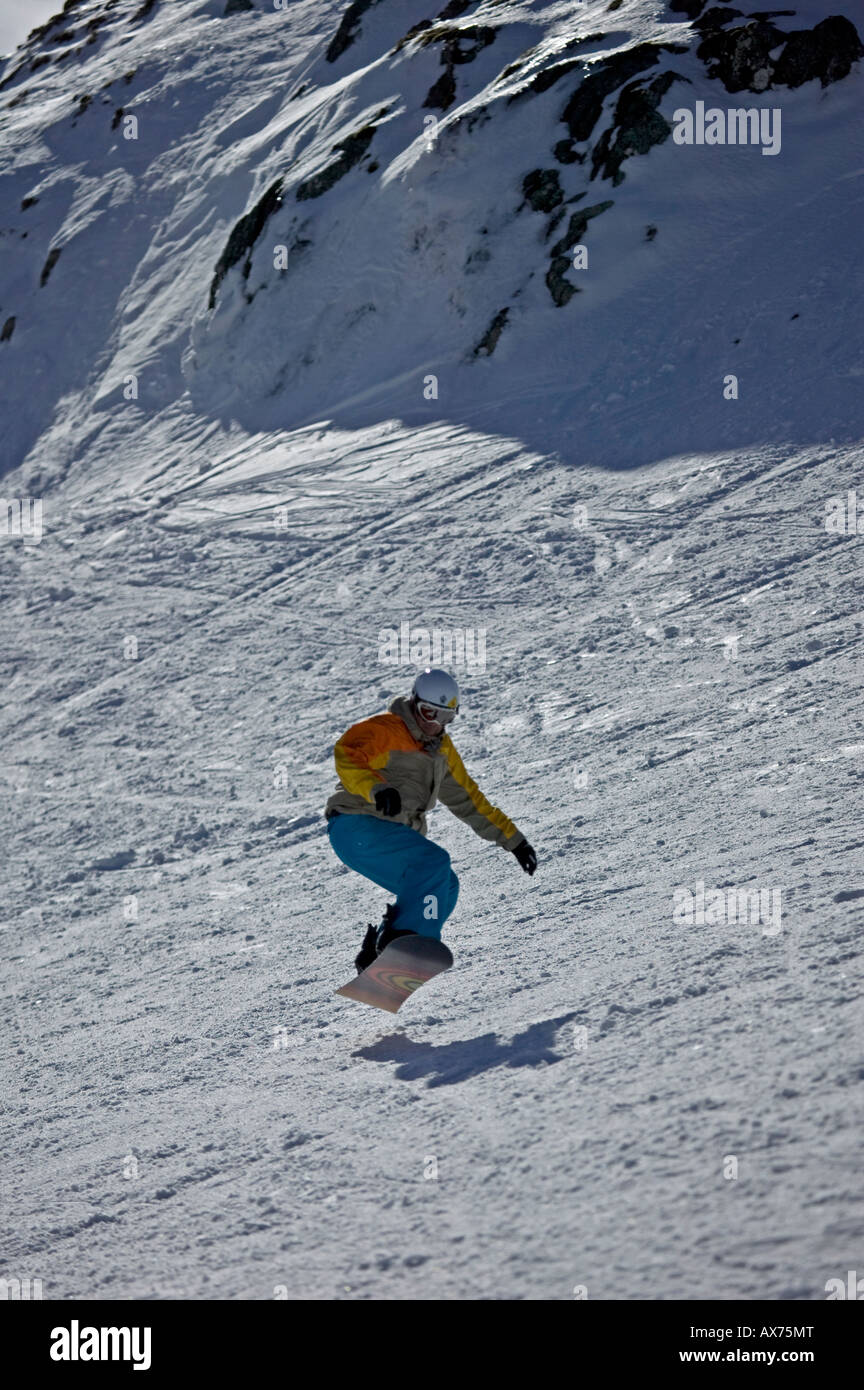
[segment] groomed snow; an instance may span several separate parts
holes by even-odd
[[[615,203],[589,227],[582,293],[558,309],[545,289],[547,217],[520,206],[523,175],[548,166],[569,84],[507,107],[491,98],[495,77],[527,48],[602,30],[613,47],[689,34],[689,25],[654,4],[494,6],[500,38],[457,72],[459,99],[426,152],[421,100],[440,71],[435,52],[386,54],[427,7],[381,0],[337,64],[323,59],[344,7],[318,1],[221,20],[222,5],[178,2],[135,25],[123,0],[88,54],[50,68],[0,93],[0,324],[15,313],[15,333],[0,345],[4,495],[43,499],[42,541],[0,536],[4,888],[2,954],[4,1220],[0,1278],[42,1278],[45,1298],[346,1299],[814,1299],[861,1264],[861,971],[861,536],[826,531],[828,502],[857,488],[863,518],[859,232],[864,148],[860,67],[837,85],[730,98],[690,52],[667,62],[692,80],[685,101],[783,107],[783,152],[662,146],[626,162],[620,187],[562,165],[566,194]],[[379,661],[380,633],[401,625],[485,633],[484,668],[466,672],[455,739],[470,771],[538,849],[535,878],[438,808],[431,832],[452,854],[463,892],[446,936],[457,962],[391,1019],[332,996],[387,897],[337,864],[323,830],[335,738],[409,686],[414,667]],[[212,272],[234,225],[281,172],[308,179],[337,142],[390,100],[395,113],[372,142],[379,170],[353,169],[323,198],[287,205],[255,249],[245,301],[235,266],[207,311]],[[676,922],[674,894],[697,887],[781,892],[780,923]],[[272,244],[308,214],[311,247],[283,279],[272,268]],[[474,359],[469,349],[520,289],[493,356]],[[141,116],[138,142],[110,128],[120,105]],[[491,119],[448,134],[448,121],[474,104]],[[834,11],[816,2],[796,7],[799,27]],[[660,107],[669,120],[684,88],[675,83]],[[464,272],[482,236],[492,256]],[[62,253],[40,287],[49,249]]]

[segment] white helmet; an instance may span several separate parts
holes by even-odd
[[[428,668],[418,674],[413,684],[411,703],[418,721],[425,732],[440,733],[445,724],[451,722],[459,711],[460,696],[457,682],[443,669]]]

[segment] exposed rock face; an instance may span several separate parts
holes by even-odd
[[[468,26],[458,29],[439,25],[425,28],[418,34],[422,47],[434,42],[442,42],[441,62],[445,70],[427,94],[422,106],[446,110],[455,98],[455,66],[471,62],[482,50],[494,41],[497,31],[489,26]]]
[[[221,282],[229,269],[250,253],[270,217],[281,204],[283,179],[279,177],[267,190],[251,210],[239,219],[232,231],[225,248],[216,266],[210,290],[209,307],[214,309],[216,293]],[[250,265],[248,258],[244,275],[248,276]]]
[[[299,185],[296,192],[297,201],[302,201],[318,197],[327,191],[363,158],[371,143],[377,127],[373,124],[369,124],[336,144],[332,149],[339,152],[337,158],[318,173]]]
[[[708,0],[669,0],[669,6],[670,10],[676,13],[681,13],[691,20],[696,18]]]
[[[571,257],[573,249],[582,240],[590,220],[614,205],[610,199],[572,214],[566,234],[551,248],[551,261],[545,279],[555,304],[559,307],[566,305],[579,289],[564,278],[565,274],[571,267]]]
[[[491,356],[509,316],[509,308],[505,307],[496,314],[483,337],[473,350],[473,356]]]
[[[40,287],[44,287],[48,280],[52,271],[58,260],[61,254],[62,247],[54,247],[50,251],[40,277]]]
[[[531,93],[540,94],[548,90],[569,72],[583,67],[583,59],[567,59],[544,68],[531,79],[522,90],[514,93],[508,98],[508,103],[520,100]],[[511,68],[504,71],[506,75],[518,70],[518,65],[514,64]]]
[[[347,8],[337,31],[326,50],[326,60],[333,63],[356,41],[360,31],[360,21],[363,15],[381,0],[355,0]]]
[[[792,31],[777,64],[773,80],[775,84],[780,84],[795,88],[814,78],[819,78],[822,88],[849,75],[852,64],[864,55],[864,49],[855,26],[844,16],[832,16],[819,23],[810,31]]]
[[[766,18],[753,18],[750,23],[729,29],[724,26],[741,12],[733,10],[715,10],[707,12],[696,24],[705,37],[697,49],[697,56],[706,63],[709,77],[720,79],[728,92],[751,91],[760,92],[776,86],[798,87],[817,77],[823,87],[848,75],[853,63],[864,55],[864,50],[854,25],[843,16],[832,16],[815,25],[812,30],[782,31]],[[781,51],[774,59],[769,55],[779,47]]]
[[[693,42],[710,78],[720,80],[729,92],[762,92],[773,86],[797,87],[818,77],[823,86],[845,77],[864,50],[853,23],[836,15],[807,30],[783,31],[776,22],[794,11],[768,9],[748,14],[734,5],[702,0],[669,0],[669,10],[691,22],[690,42],[641,42],[600,57],[579,57],[586,47],[604,39],[603,33],[577,34],[561,45],[539,71],[531,71],[541,58],[539,48],[529,48],[492,83],[492,101],[459,113],[448,128],[468,132],[494,117],[496,84],[524,71],[520,87],[503,98],[507,104],[546,92],[567,78],[570,89],[559,115],[567,137],[552,140],[555,169],[540,165],[522,178],[523,205],[548,217],[544,240],[557,237],[568,210],[587,195],[582,191],[570,195],[563,168],[590,162],[590,179],[603,178],[618,186],[624,179],[623,162],[668,140],[673,130],[659,109],[672,84],[690,80],[668,68],[667,54],[690,53]],[[448,0],[437,15],[416,20],[391,51],[396,53],[437,48],[442,69],[421,104],[445,112],[457,102],[457,68],[474,61],[497,38],[500,28],[488,23],[458,22],[476,0]],[[230,267],[242,262],[244,279],[250,274],[252,248],[282,199],[283,179],[279,179],[235,226],[214,273],[209,302],[213,308],[219,284]],[[298,203],[322,196],[366,156],[385,108],[368,124],[334,144],[328,164],[294,189]],[[567,231],[552,248],[544,280],[556,306],[564,306],[580,289],[567,276],[573,268],[573,251],[591,221],[613,205],[608,199],[570,215]],[[363,17],[383,0],[352,0],[326,50],[326,61],[334,63],[359,38]],[[508,320],[509,308],[498,310],[472,355],[491,355]],[[473,274],[487,266],[490,252],[481,248],[467,257],[464,273]],[[253,0],[226,0],[225,14],[254,9]]]
[[[456,85],[453,66],[446,68],[429,90],[423,102],[423,107],[445,111],[452,105],[455,99]]]
[[[663,52],[683,52],[687,49],[680,45],[642,44],[627,50],[592,68],[591,72],[574,91],[562,113],[561,119],[567,124],[571,140],[581,142],[588,140],[601,115],[605,99],[625,83],[641,72],[657,64]]]
[[[620,167],[625,159],[635,154],[646,154],[651,147],[667,140],[672,128],[657,110],[661,100],[673,82],[687,80],[670,71],[660,75],[647,85],[637,81],[625,86],[617,101],[612,124],[601,136],[592,153],[592,180],[598,173],[605,178],[611,178],[615,187],[625,179]]]
[[[694,24],[694,28],[703,33],[723,27],[733,19],[741,17],[742,12],[729,6],[717,6],[709,8]],[[750,16],[754,18],[769,18],[766,14]]]
[[[713,28],[697,49],[697,54],[706,64],[709,77],[719,79],[730,93],[744,90],[764,91],[770,84],[774,66],[769,54],[785,41],[786,35],[772,24],[761,20],[754,20],[750,24],[729,30]]]
[[[553,154],[555,158],[559,163],[564,164],[580,163],[584,162],[585,157],[584,153],[578,152],[574,147],[574,142],[568,139],[563,139],[555,143],[553,150]]]
[[[523,181],[523,195],[534,211],[549,212],[563,202],[564,196],[560,186],[558,170],[545,170],[537,169],[526,175]]]
[[[552,260],[545,278],[545,282],[557,307],[564,307],[573,296],[581,291],[564,278],[567,270],[572,266],[568,256],[561,256]]]

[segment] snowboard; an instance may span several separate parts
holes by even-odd
[[[395,1014],[408,997],[423,984],[453,966],[453,956],[444,944],[432,938],[414,935],[398,938],[390,943],[378,957],[359,975],[335,991],[339,995]]]

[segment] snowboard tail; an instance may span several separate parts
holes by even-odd
[[[395,1014],[408,997],[423,984],[453,966],[453,957],[446,945],[432,938],[413,935],[398,938],[390,943],[374,961],[359,975],[335,991],[339,995]]]

